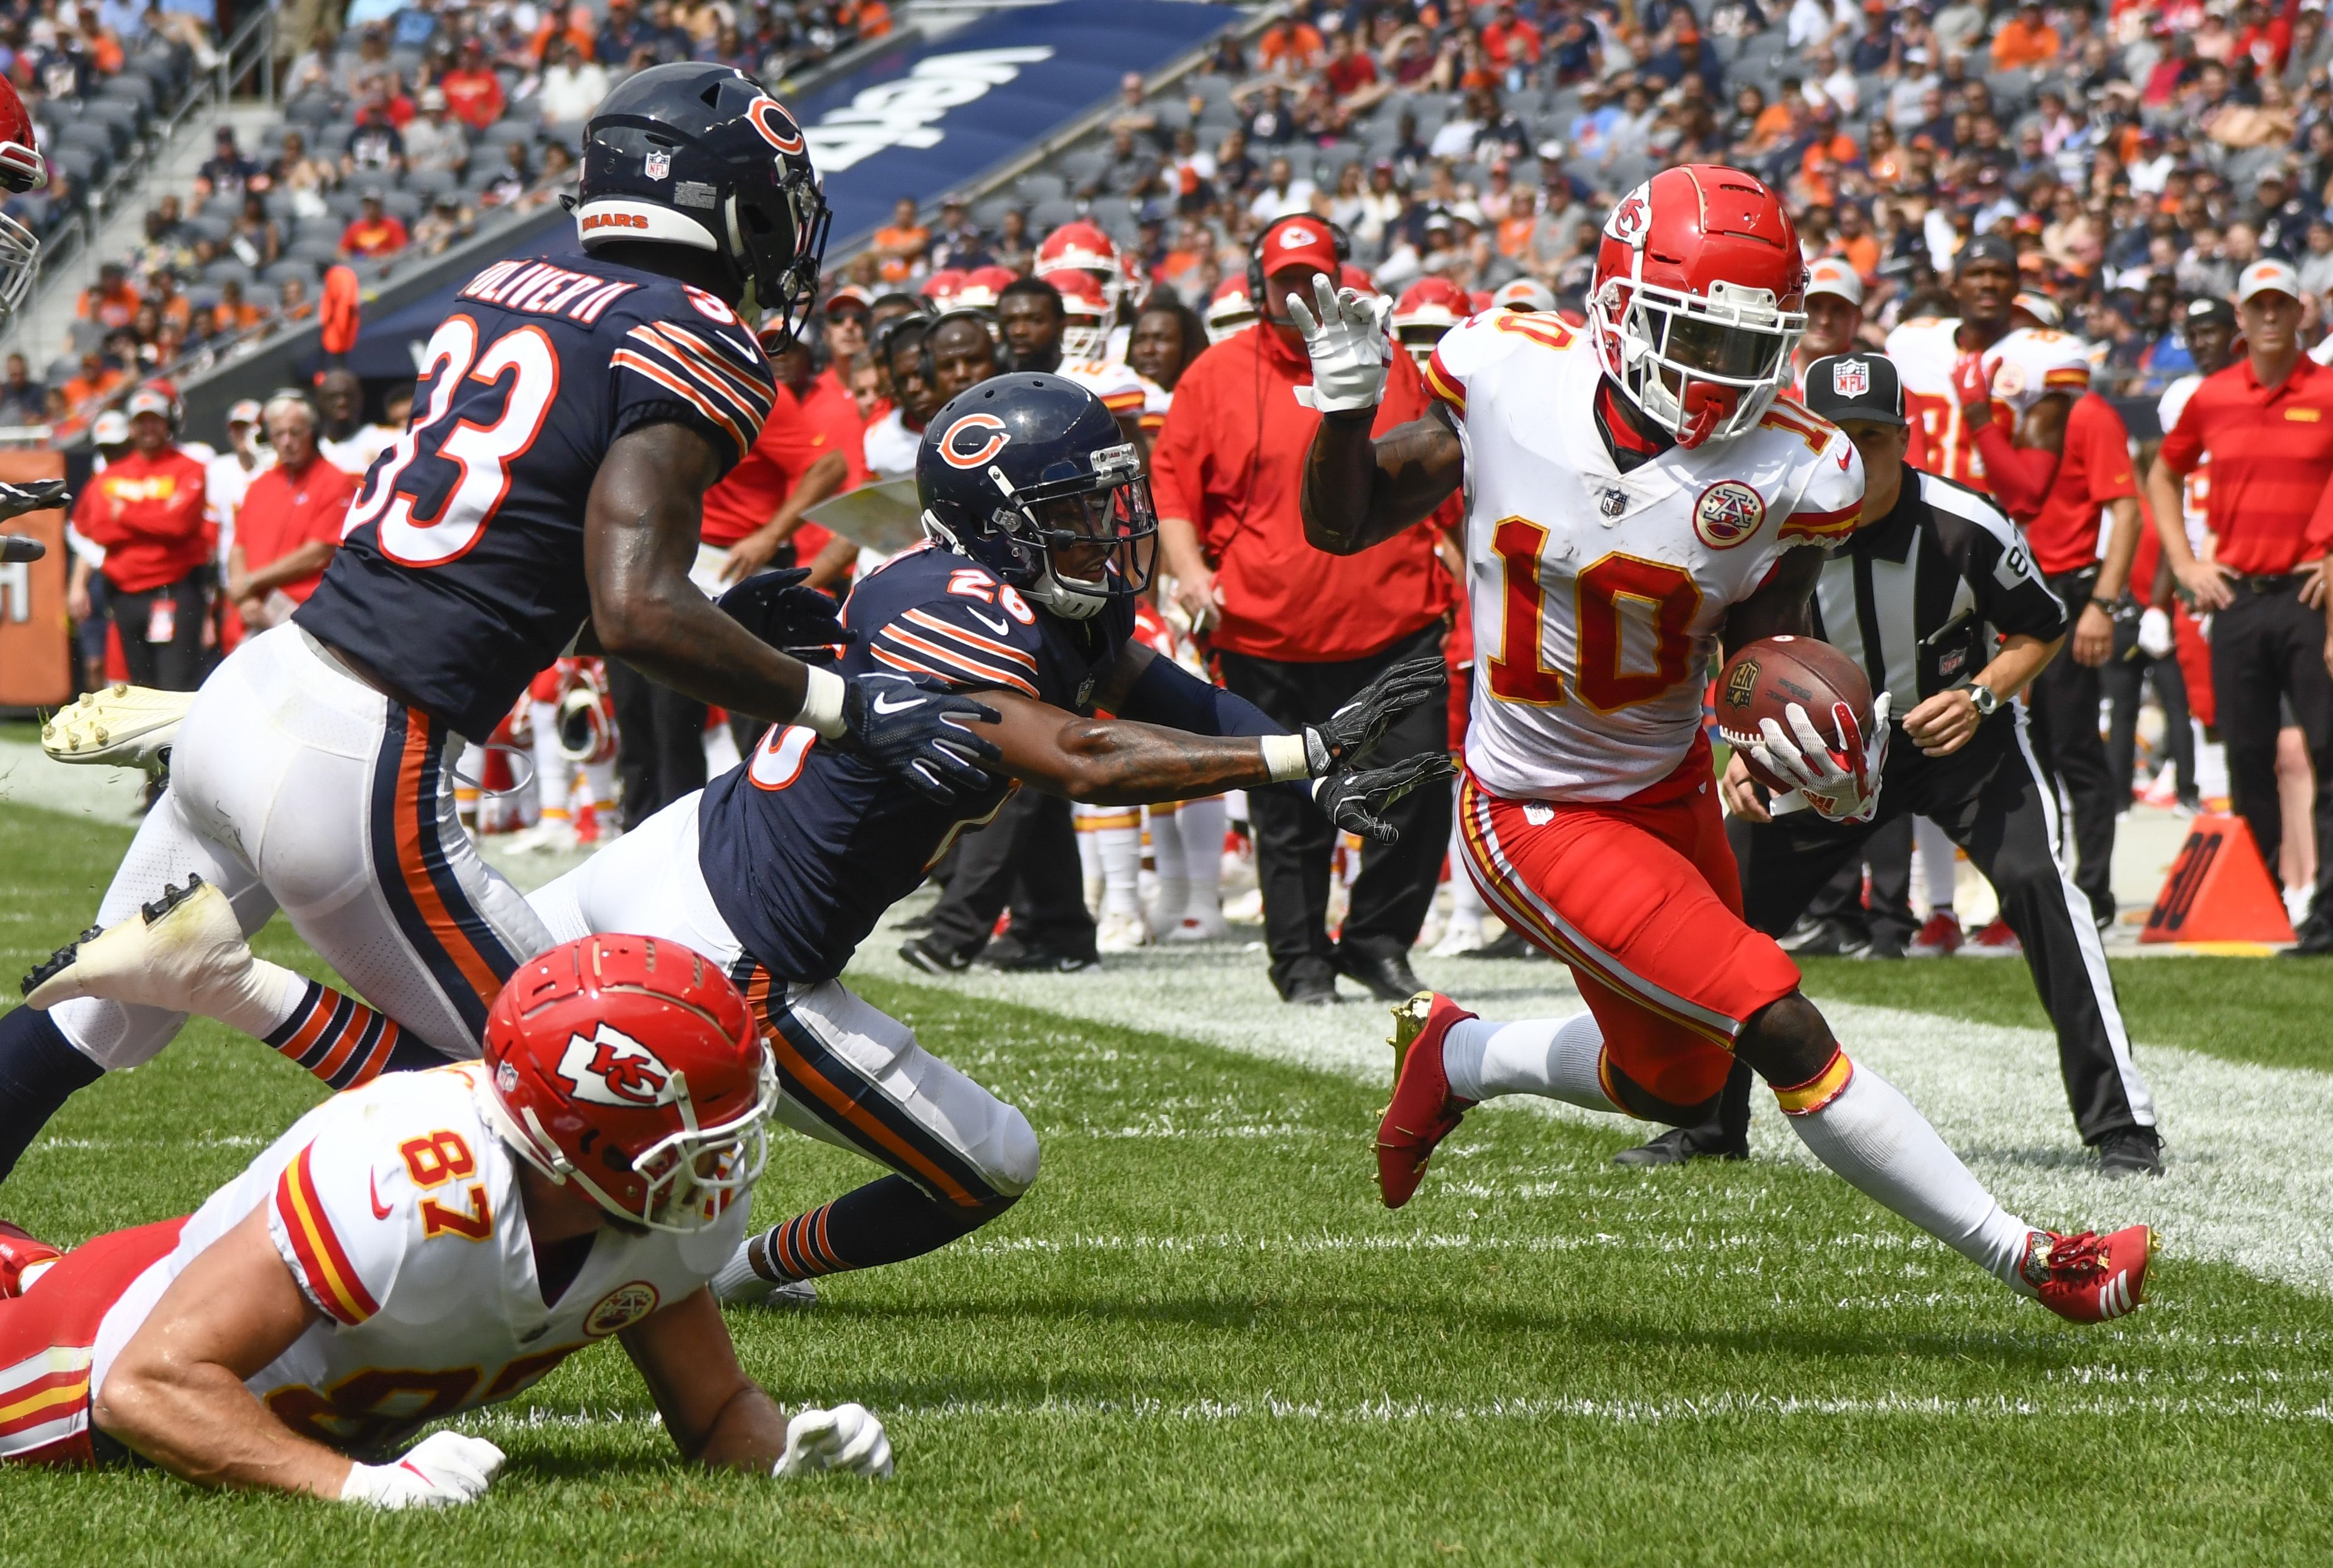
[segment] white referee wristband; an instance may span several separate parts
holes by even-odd
[[[831,670],[812,666],[807,670],[806,690],[802,705],[793,722],[809,727],[829,741],[840,739],[846,731],[843,715],[847,683]]]
[[[1305,737],[1299,733],[1260,737],[1263,758],[1271,781],[1277,783],[1306,779],[1312,776]]]

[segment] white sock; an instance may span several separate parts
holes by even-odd
[[[1484,1019],[1468,1019],[1453,1026],[1445,1037],[1444,1066],[1453,1095],[1474,1102],[1512,1094],[1530,1094],[1607,1112],[1619,1111],[1603,1090],[1599,1071],[1604,1041],[1592,1013],[1583,1012],[1567,1018],[1541,1018],[1502,1023]]]
[[[597,808],[607,808],[612,804],[616,796],[613,761],[582,764],[583,793],[589,803]]]
[[[1090,884],[1098,872],[1101,888],[1098,918],[1116,914],[1139,915],[1140,811],[1138,808],[1077,805],[1072,808],[1080,842],[1080,858]],[[1085,846],[1090,843],[1095,859],[1086,862]]]
[[[1791,1110],[1792,1093],[1776,1092],[1794,1133],[1821,1162],[1868,1197],[1940,1239],[2005,1283],[2024,1289],[2017,1268],[2025,1250],[2030,1228],[1993,1199],[1899,1091],[1867,1066],[1848,1063],[1842,1053],[1836,1065],[1848,1072],[1846,1084],[1806,1110]]]
[[[542,817],[564,818],[569,815],[570,786],[570,763],[558,746],[556,704],[544,702],[530,702],[530,717],[534,784]]]
[[[1184,871],[1184,855],[1178,810],[1172,807],[1146,808],[1147,831],[1156,874],[1156,895],[1148,909],[1147,920],[1154,933],[1163,935],[1179,926],[1187,899],[1187,882]]]
[[[1223,849],[1226,830],[1227,804],[1222,796],[1184,802],[1176,815],[1183,849],[1183,871],[1187,885],[1182,918],[1205,921],[1221,917]]]
[[[1915,846],[1923,863],[1926,895],[1932,908],[1950,910],[1954,904],[1956,882],[1955,846],[1943,828],[1926,817],[1915,817]]]

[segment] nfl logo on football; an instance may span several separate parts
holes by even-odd
[[[1867,362],[1858,359],[1841,359],[1834,362],[1831,371],[1834,395],[1845,398],[1859,397],[1867,394],[1870,386]]]

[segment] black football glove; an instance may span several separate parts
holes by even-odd
[[[857,635],[842,626],[838,601],[822,591],[803,586],[811,569],[799,567],[757,573],[744,579],[721,594],[715,604],[762,641],[809,664],[830,664],[835,659],[835,645],[855,642]]]
[[[1339,770],[1320,780],[1313,788],[1314,800],[1337,827],[1377,844],[1394,845],[1400,833],[1382,814],[1414,789],[1429,785],[1438,785],[1455,775],[1455,764],[1446,753],[1430,751],[1383,767],[1361,770]]]
[[[72,502],[63,479],[50,479],[16,483],[0,483],[0,521],[6,521],[30,513],[62,508]]]
[[[1446,702],[1447,667],[1440,653],[1423,655],[1388,668],[1321,724],[1303,730],[1311,774],[1320,779],[1339,767],[1349,769],[1363,760],[1391,725],[1411,710],[1427,703]]]
[[[980,764],[995,762],[1002,755],[996,746],[967,728],[967,720],[998,720],[996,711],[930,682],[900,674],[869,673],[847,681],[842,712],[848,746],[888,770],[899,773],[914,787],[937,802],[951,803],[960,795],[975,795],[993,787],[994,779]]]

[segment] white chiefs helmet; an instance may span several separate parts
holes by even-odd
[[[1750,174],[1718,165],[1685,165],[1664,170],[1624,196],[1605,221],[1588,304],[1588,329],[1607,372],[1643,414],[1688,449],[1753,430],[1792,373],[1792,356],[1805,326],[1807,266],[1788,209],[1774,192]]]
[[[2090,389],[2092,368],[2087,344],[2070,334],[2039,327],[2012,330],[1984,353],[1983,364],[1989,375],[1992,397],[2021,416],[2046,397],[2062,395],[2077,400]]]
[[[1210,343],[1217,343],[1253,324],[1256,319],[1255,306],[1249,294],[1247,281],[1243,274],[1224,279],[1215,290],[1205,314],[1205,321]]]
[[[1127,269],[1118,246],[1099,226],[1080,219],[1060,226],[1046,237],[1036,252],[1032,270],[1040,277],[1068,268],[1093,273],[1107,305],[1113,312],[1127,292]]]
[[[1553,312],[1557,307],[1554,295],[1546,284],[1532,277],[1518,277],[1499,287],[1492,295],[1493,308],[1533,312]]]
[[[617,732],[611,700],[605,687],[603,676],[594,662],[580,663],[571,684],[562,695],[555,708],[557,743],[562,755],[573,763],[594,764],[613,761],[617,748]]]
[[[1061,363],[1074,364],[1103,357],[1114,311],[1101,282],[1088,269],[1071,267],[1037,273],[1040,280],[1051,285],[1061,293],[1066,320],[1061,337]]]

